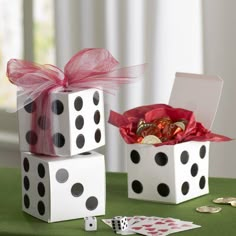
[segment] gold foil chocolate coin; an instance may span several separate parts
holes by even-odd
[[[223,197],[215,199],[214,198],[213,202],[219,204],[231,204],[232,201],[236,201],[236,197]]]
[[[184,131],[185,130],[185,126],[184,122],[178,121],[174,123],[175,125],[179,127]]]
[[[157,136],[153,135],[148,135],[144,137],[141,142],[143,144],[154,144],[161,143],[161,141]]]
[[[230,202],[231,206],[236,207],[236,200],[234,201],[232,201]]]
[[[196,212],[197,211],[201,213],[217,213],[221,211],[222,209],[223,208],[212,206],[203,206],[196,208]]]

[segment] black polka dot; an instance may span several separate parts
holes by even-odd
[[[41,181],[38,185],[37,190],[38,188],[38,193],[42,198],[45,194],[45,187],[43,183]]]
[[[84,191],[84,188],[82,184],[80,183],[76,183],[72,186],[71,191],[71,193],[74,197],[78,197],[82,195]]]
[[[76,140],[76,144],[78,148],[82,148],[83,147],[85,143],[85,139],[83,135],[81,134],[79,134]]]
[[[55,146],[59,148],[63,147],[65,143],[65,139],[63,135],[61,133],[57,133],[53,135],[53,142]]]
[[[36,102],[31,100],[32,99],[28,99],[25,101],[25,105],[27,102],[28,104],[24,106],[25,111],[29,113],[31,113],[35,112],[36,108]]]
[[[79,155],[91,155],[91,152],[82,152],[84,153],[80,153]]]
[[[165,197],[167,197],[169,195],[170,191],[169,186],[167,184],[163,183],[162,183],[157,186],[157,190],[160,196]]]
[[[41,129],[45,130],[49,128],[49,119],[45,116],[40,116],[38,120],[38,125]]]
[[[76,98],[74,102],[74,106],[77,111],[80,111],[82,109],[83,105],[83,101],[81,97],[80,96]]]
[[[52,112],[58,115],[62,114],[64,110],[64,106],[62,102],[60,100],[56,100],[52,102],[51,108]]]
[[[180,157],[181,161],[182,164],[186,164],[188,162],[189,158],[189,153],[186,151],[184,151],[182,152]]]
[[[100,97],[99,99],[99,95],[98,91],[96,91],[93,96],[93,103],[96,105],[98,105],[99,101]]]
[[[133,191],[138,194],[142,193],[143,189],[143,186],[141,182],[137,180],[134,180],[131,185]]]
[[[28,172],[30,167],[28,159],[25,157],[23,161],[23,165],[25,172]]]
[[[184,182],[182,185],[181,190],[182,194],[185,195],[189,192],[189,183],[188,182]]]
[[[27,208],[28,209],[30,205],[30,200],[27,194],[25,194],[24,197],[24,204],[25,208]]]
[[[69,174],[67,170],[63,168],[62,168],[58,170],[57,169],[56,176],[56,180],[60,183],[64,183],[68,180],[69,176]]]
[[[101,138],[101,133],[100,129],[97,129],[95,133],[95,140],[98,144],[100,142]]]
[[[161,152],[158,152],[155,156],[155,161],[158,165],[163,166],[167,164],[168,162],[168,157],[165,153]]]
[[[44,168],[43,164],[40,163],[38,166],[38,175],[42,178],[44,178],[45,174],[45,166]]]
[[[23,180],[24,184],[24,186],[25,190],[29,190],[30,186],[30,182],[28,177],[26,175]]]
[[[197,174],[198,172],[198,165],[195,163],[194,163],[191,168],[191,174],[194,178]]]
[[[82,129],[84,125],[84,121],[83,116],[79,115],[76,119],[75,121],[75,125],[78,130]]]
[[[92,196],[93,197],[89,197],[86,201],[86,208],[91,211],[91,210],[95,210],[96,209],[98,205],[98,201],[96,197]]]
[[[138,164],[140,161],[140,156],[138,152],[139,151],[133,150],[132,150],[130,154],[131,161],[135,164]]]
[[[97,109],[94,114],[94,120],[95,124],[99,124],[100,120],[100,113]]]
[[[199,185],[200,189],[204,189],[204,188],[206,184],[206,180],[205,176],[203,176],[200,178]]]
[[[28,131],[26,134],[26,142],[30,145],[35,145],[37,143],[38,139],[37,134],[33,131]]]
[[[206,153],[206,146],[204,145],[202,145],[200,149],[199,154],[202,159],[205,157]]]
[[[38,204],[37,208],[38,206],[38,211],[40,215],[44,215],[45,213],[45,206],[43,202],[41,200],[40,202],[39,200]]]

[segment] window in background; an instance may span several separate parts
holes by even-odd
[[[55,44],[54,17],[54,1],[52,0],[34,0],[33,3],[33,11],[34,25],[33,23],[34,30],[33,28],[34,34],[34,57],[35,55],[34,61],[38,62],[40,64],[55,64]]]
[[[16,90],[15,86],[11,85],[6,78],[6,67],[7,61],[11,58],[22,58],[23,54],[23,35],[22,16],[23,18],[22,9],[22,0],[10,0],[12,1],[4,0],[0,0],[0,10],[1,8],[0,17],[0,76],[0,108],[4,108],[15,107],[15,103],[16,97],[15,98]]]
[[[29,26],[23,25],[23,0],[0,0],[0,75],[0,109],[3,110],[16,107],[16,87],[9,82],[6,77],[6,69],[7,61],[12,58],[23,58],[25,51],[23,37],[24,29]],[[55,64],[54,23],[54,0],[34,0],[33,3],[33,20],[33,41],[34,49],[27,48],[27,50],[33,50],[34,59],[33,60],[41,64]],[[28,22],[30,26],[32,22]]]

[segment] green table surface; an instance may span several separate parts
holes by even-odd
[[[131,199],[127,198],[127,176],[123,173],[107,173],[107,196],[106,215],[97,217],[98,223],[98,230],[91,232],[84,231],[84,220],[82,219],[53,223],[46,223],[31,216],[21,211],[21,178],[19,169],[5,168],[0,169],[0,235],[27,235],[64,236],[97,235],[115,235],[111,229],[101,221],[101,219],[110,218],[119,215],[127,216],[142,215],[150,216],[171,217],[193,222],[202,226],[201,228],[174,234],[175,235],[201,235],[232,236],[236,235],[236,208],[229,205],[221,205],[222,211],[216,214],[205,214],[196,212],[194,208],[204,205],[217,205],[212,203],[213,199],[224,196],[236,196],[236,179],[232,179],[210,178],[209,182],[210,190],[210,194],[176,205],[165,204]]]

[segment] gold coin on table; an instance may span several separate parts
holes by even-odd
[[[236,200],[230,202],[231,206],[236,207]]]
[[[217,213],[221,211],[222,209],[223,208],[212,206],[200,206],[202,207],[197,207],[196,210],[197,211],[201,213]]]
[[[155,144],[163,142],[157,137],[158,136],[153,135],[148,135],[144,137],[141,143],[144,144]]]
[[[215,199],[214,198],[213,202],[219,204],[229,204],[233,201],[236,201],[236,197],[223,197]]]

